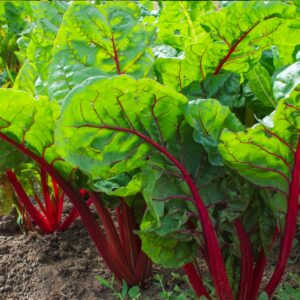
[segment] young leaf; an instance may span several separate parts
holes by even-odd
[[[141,295],[140,290],[141,289],[137,286],[132,286],[134,287],[130,288],[128,294],[131,298],[135,299],[139,299],[140,295]]]
[[[51,68],[50,87],[49,91],[51,98],[56,100],[61,101],[68,92],[86,79],[95,76],[112,76],[118,74],[129,74],[136,78],[140,78],[146,76],[151,68],[153,59],[150,47],[153,36],[153,32],[152,27],[145,27],[140,21],[140,10],[135,3],[129,1],[126,5],[116,2],[108,2],[103,5],[94,5],[89,3],[79,2],[73,2],[65,15],[54,44],[53,55],[54,55]]]
[[[99,276],[96,276],[97,279],[99,283],[106,287],[110,289],[113,289],[113,287],[111,283],[105,279]]]

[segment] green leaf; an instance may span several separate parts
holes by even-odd
[[[149,256],[154,263],[161,265],[167,268],[176,268],[182,266],[187,263],[192,261],[196,255],[198,248],[197,244],[191,240],[191,242],[181,241],[164,237],[160,237],[153,233],[146,233],[146,235],[142,231],[139,235],[142,241],[142,248],[145,253]],[[141,225],[141,230],[143,230],[143,225]]]
[[[47,98],[36,99],[31,95],[26,92],[12,89],[0,89],[0,104],[1,108],[0,115],[0,132],[24,147],[30,150],[40,157],[42,157],[49,163],[51,163],[61,171],[65,175],[69,174],[72,169],[69,164],[62,160],[58,154],[55,146],[54,145],[54,131],[56,119],[58,118],[59,112],[59,106],[54,103],[50,103]],[[2,163],[1,167],[12,167],[12,159],[16,159],[15,164],[19,163],[19,158],[23,157],[15,149],[10,153],[16,153],[17,155],[8,155],[6,160]],[[6,149],[13,149],[0,139],[0,147],[6,147]]]
[[[16,76],[15,82],[13,88],[18,90],[22,90],[27,92],[33,95],[35,94],[35,82],[38,76],[37,71],[34,64],[28,63],[30,62],[25,62],[18,73],[17,78]]]
[[[121,294],[123,300],[125,297],[126,297],[128,289],[128,286],[125,280],[123,280],[122,285],[122,289]]]
[[[48,95],[48,82],[50,63],[52,59],[52,47],[62,19],[63,15],[67,9],[68,5],[67,1],[37,2],[31,2],[33,26],[30,42],[26,48],[26,57],[27,61],[22,68],[18,76],[20,83],[14,87],[16,88],[23,89],[37,95]],[[26,80],[27,85],[31,89],[24,87],[23,80]]]
[[[252,91],[255,95],[257,101],[250,103],[251,107],[257,110],[263,110],[265,111],[270,109],[274,109],[276,106],[276,102],[273,96],[272,85],[272,81],[271,77],[265,68],[259,63],[253,67],[247,75],[249,81],[249,85]]]
[[[270,115],[271,122],[258,124],[244,132],[235,133],[225,130],[221,136],[221,142],[219,146],[219,150],[225,163],[235,170],[240,174],[255,184],[275,191],[286,197],[288,193],[294,161],[294,151],[298,139],[300,126],[300,116],[299,112],[300,104],[300,99],[299,98],[291,98],[280,101],[274,115]]]
[[[234,115],[227,106],[222,106],[217,100],[211,99],[204,100],[200,98],[199,100],[189,101],[189,112],[191,119],[190,124],[195,128],[193,136],[195,141],[201,144],[205,148],[208,153],[208,158],[211,164],[216,166],[223,165],[221,158],[218,151],[218,141],[222,131],[226,128],[236,132],[242,130],[243,126]]]
[[[131,196],[136,194],[141,191],[142,187],[142,182],[141,175],[137,174],[132,177],[131,177],[126,174],[121,174],[119,175],[114,177],[106,180],[97,180],[89,184],[93,191],[102,192],[108,195],[114,196],[125,197]]]
[[[221,104],[226,105],[230,107],[240,107],[244,105],[244,99],[241,94],[240,81],[240,75],[236,73],[226,72],[227,73],[218,74],[214,76],[208,75],[204,80],[199,83],[199,81],[193,82],[183,89],[182,88],[182,93],[192,100],[199,98],[207,99],[212,98],[218,99]]]
[[[100,284],[108,288],[113,289],[113,287],[110,282],[103,278],[99,276],[96,276],[97,279]]]
[[[259,296],[258,300],[268,300],[269,298],[268,294],[266,292],[262,292]]]
[[[133,287],[129,289],[128,295],[132,298],[134,299],[138,299],[139,298],[141,294],[140,292],[140,288],[137,286],[133,286]]]
[[[204,14],[213,10],[213,1],[165,1],[163,9],[161,14],[158,20],[158,42],[164,43],[169,45],[175,48],[184,49],[185,45],[199,41],[199,37],[203,30],[201,23],[201,19]]]
[[[186,47],[185,49],[185,55],[179,58],[160,58],[155,61],[155,69],[165,85],[174,87],[176,90],[180,91],[194,81],[200,81],[206,78],[207,74],[217,74],[224,70],[240,73],[241,74],[249,72],[251,68],[258,62],[263,51],[269,48],[273,45],[281,45],[280,51],[288,45],[293,48],[298,44],[298,40],[291,39],[290,36],[297,36],[297,29],[289,28],[291,35],[284,33],[291,21],[298,15],[295,7],[279,2],[237,1],[225,8],[202,16],[201,21],[206,31],[201,34],[199,41]],[[288,57],[285,61],[291,60],[292,54],[290,53]],[[243,10],[243,14],[239,13]]]
[[[62,155],[75,166],[77,166],[92,179],[111,178],[119,174],[135,170],[146,165],[148,161],[159,164],[167,162],[154,152],[154,148],[134,133],[139,133],[149,137],[154,141],[173,151],[175,155],[180,155],[180,149],[177,138],[177,128],[184,118],[183,111],[186,107],[187,101],[185,97],[164,87],[150,79],[144,79],[136,80],[131,77],[123,75],[108,79],[98,78],[93,78],[86,81],[71,92],[66,99],[56,134],[56,141]]]
[[[68,92],[88,78],[101,75],[104,76],[112,76],[118,74],[128,74],[136,78],[147,76],[152,66],[153,59],[150,47],[153,39],[153,26],[144,26],[140,21],[140,10],[137,5],[132,2],[127,2],[125,6],[122,2],[108,2],[103,5],[97,5],[81,2],[73,2],[64,16],[63,21],[56,38],[53,50],[53,59],[50,72],[51,74],[49,81],[50,86],[49,91],[51,98],[61,102]]]

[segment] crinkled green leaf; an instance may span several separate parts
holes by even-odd
[[[75,166],[77,166],[92,179],[113,177],[124,172],[129,172],[138,168],[145,166],[148,161],[156,161],[157,156],[153,152],[154,148],[136,135],[123,130],[131,130],[145,135],[172,151],[176,155],[180,155],[180,146],[177,139],[178,130],[184,118],[183,112],[188,100],[183,96],[161,85],[150,79],[144,79],[136,80],[131,77],[124,75],[108,79],[98,78],[92,78],[86,81],[71,92],[66,99],[61,118],[58,126],[56,138],[57,144],[63,156]]]
[[[59,106],[54,103],[50,103],[47,98],[37,100],[33,96],[26,92],[12,89],[0,89],[0,104],[1,108],[0,113],[0,132],[32,151],[39,156],[44,158],[49,163],[53,163],[55,167],[59,168],[62,174],[68,174],[71,170],[70,165],[65,162],[58,156],[54,142],[54,131],[56,119],[58,118],[59,112]],[[0,143],[4,147],[11,149],[10,146],[6,146],[6,142],[1,140]],[[8,154],[8,166],[12,158]],[[7,167],[4,161],[2,166]],[[18,153],[14,149],[12,153]]]
[[[140,78],[148,75],[153,61],[152,55],[150,47],[153,37],[153,26],[144,26],[140,20],[140,10],[136,4],[132,2],[127,2],[125,6],[122,2],[108,2],[103,5],[95,5],[83,2],[73,2],[64,17],[55,42],[53,50],[53,59],[51,67],[50,86],[49,91],[51,98],[60,101],[65,97],[68,92],[88,78],[101,75],[108,76],[125,73],[131,75],[136,78]]]
[[[273,86],[273,90],[275,99],[280,99],[289,97],[291,93],[300,83],[300,62],[296,62],[288,67],[286,69],[275,76]]]
[[[166,85],[171,86],[180,91],[189,84],[194,81],[201,81],[209,74],[217,74],[222,70],[226,70],[239,73],[247,73],[255,63],[257,63],[263,51],[269,48],[273,45],[280,45],[280,52],[284,48],[293,48],[298,44],[298,40],[290,37],[298,36],[296,29],[290,28],[290,35],[283,32],[291,22],[297,15],[297,11],[295,7],[276,1],[263,2],[255,1],[237,1],[227,7],[211,13],[202,16],[201,21],[206,31],[201,34],[198,42],[190,45],[185,48],[185,57],[177,58],[161,58],[156,60],[155,65],[155,69]],[[292,55],[289,53],[286,61],[291,60]]]
[[[190,124],[195,128],[193,136],[195,141],[201,144],[206,149],[210,163],[217,166],[222,165],[222,161],[218,151],[218,140],[224,127],[236,132],[243,129],[242,125],[235,116],[230,110],[228,106],[222,106],[217,100],[211,99],[204,100],[203,98],[198,100],[190,101],[189,104],[189,113],[191,117]]]
[[[165,1],[163,9],[161,15],[159,16],[158,23],[159,30],[158,35],[158,41],[169,45],[176,48],[183,49],[186,44],[194,43],[199,41],[199,37],[203,29],[201,25],[201,19],[203,15],[208,12],[213,10],[214,6],[212,1]]]
[[[287,195],[289,188],[294,161],[294,151],[298,139],[300,127],[300,97],[280,101],[274,115],[272,115],[272,123],[266,124],[258,124],[244,132],[235,133],[225,130],[221,136],[221,142],[219,146],[219,150],[225,163],[235,170],[240,174],[257,185],[277,191],[283,195]]]
[[[155,263],[163,266],[169,268],[176,268],[182,266],[187,263],[192,261],[197,254],[198,246],[193,242],[185,242],[179,241],[175,239],[169,239],[164,237],[160,237],[154,234],[145,234],[140,233],[139,235],[142,241],[142,249],[151,259]]]
[[[92,190],[104,193],[113,196],[126,197],[134,195],[141,191],[142,187],[142,182],[139,174],[134,175],[132,178],[126,174],[122,174],[115,177],[106,180],[102,180],[96,181],[89,185],[92,189]]]
[[[184,201],[180,203],[174,203],[174,209],[169,203],[163,216],[160,223],[157,223],[155,219],[152,215],[148,214],[145,215],[140,226],[139,236],[141,237],[143,250],[155,263],[163,265],[165,267],[179,267],[193,260],[196,255],[198,246],[197,244],[192,238],[191,233],[184,231],[184,226],[188,219],[185,214],[184,205]]]

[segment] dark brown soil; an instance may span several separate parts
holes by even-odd
[[[14,217],[0,217],[0,300],[108,300],[117,299],[109,288],[102,286],[97,279],[97,275],[110,281],[111,275],[88,236],[80,220],[76,221],[73,226],[64,232],[47,235],[42,235],[36,232],[32,232],[24,235],[16,224]],[[165,288],[172,290],[176,284],[184,291],[188,288],[182,279],[175,279],[170,275],[171,271],[163,270],[155,267],[153,272],[163,275]],[[160,300],[159,294],[162,289],[157,282],[152,280],[143,287],[141,299]],[[300,274],[299,251],[299,245],[291,257],[294,264],[290,264],[288,272]],[[292,280],[285,276],[284,281],[291,286],[299,287],[299,283]],[[272,270],[268,269],[264,277],[269,278]],[[115,287],[120,290],[120,285]]]
[[[22,234],[15,225],[13,221],[6,217],[0,221],[0,300],[104,300],[117,299],[117,297],[112,295],[112,291],[99,283],[96,278],[97,275],[103,278],[110,279],[111,275],[96,250],[79,220],[76,221],[73,226],[64,232],[58,233],[51,235],[44,235],[34,232],[27,234]],[[149,299],[158,299],[157,295],[160,291],[159,285],[152,282],[148,284],[142,292],[141,300],[149,296]],[[164,271],[166,285],[170,277],[169,272]],[[156,268],[155,272],[162,272]],[[185,283],[178,281],[179,285]]]

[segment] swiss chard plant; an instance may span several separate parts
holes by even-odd
[[[295,235],[298,215],[300,158],[299,137],[300,123],[299,72],[299,9],[296,2],[284,1],[195,1],[161,2],[157,5],[147,1],[107,2],[33,3],[38,9],[34,19],[35,28],[14,88],[0,90],[0,146],[6,153],[0,163],[17,194],[37,225],[59,228],[57,221],[62,212],[62,198],[67,196],[74,206],[71,216],[72,220],[79,214],[98,250],[116,277],[133,286],[150,276],[152,261],[165,267],[183,267],[197,295],[209,299],[257,299],[261,291],[272,297],[284,274]],[[17,160],[34,162],[41,175],[41,194],[36,196],[15,174],[18,170]],[[266,286],[261,286],[270,253],[274,252],[279,243],[280,251],[273,273]],[[206,261],[207,270],[200,269],[199,260]],[[90,211],[89,204],[96,208],[98,219]],[[32,208],[31,194],[36,198],[37,206]],[[45,205],[40,205],[40,195],[45,199]],[[48,5],[51,18],[46,14]],[[49,182],[53,190],[51,197]]]

